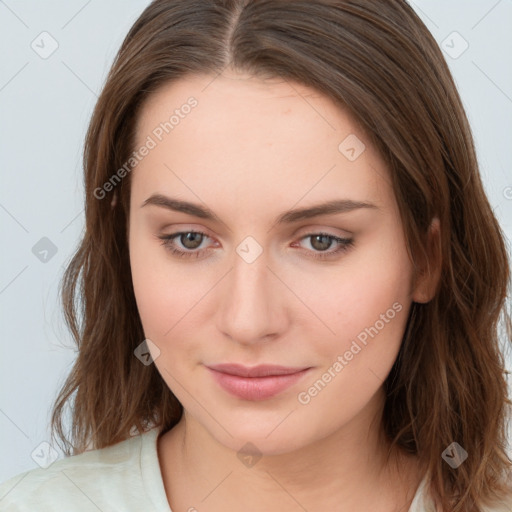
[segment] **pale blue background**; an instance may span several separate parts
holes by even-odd
[[[7,1],[0,1],[0,43],[1,51],[0,82],[0,163],[1,175],[0,198],[0,221],[3,251],[0,269],[0,299],[2,356],[0,365],[0,481],[36,466],[30,455],[42,441],[49,439],[47,427],[49,411],[58,388],[69,370],[74,357],[70,336],[64,325],[57,293],[57,286],[65,266],[72,254],[83,228],[81,155],[83,140],[92,109],[116,51],[129,28],[148,2],[144,0]],[[511,155],[512,113],[512,2],[508,0],[418,0],[412,4],[440,44],[455,30],[469,43],[469,49],[456,59],[446,56],[453,73],[472,125],[486,190],[508,239],[512,239],[512,159]],[[48,31],[60,46],[48,59],[42,59],[31,47],[31,42],[43,31]],[[43,237],[50,238],[58,252],[44,264],[33,254],[32,247]],[[509,353],[507,366],[512,367]]]

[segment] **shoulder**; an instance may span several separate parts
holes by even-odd
[[[440,512],[440,508],[435,505],[434,501],[435,501],[428,490],[428,484],[426,476],[421,482],[418,488],[408,512]],[[481,512],[512,512],[512,488],[511,486],[509,496],[499,503],[495,503],[494,505],[481,507]]]
[[[115,502],[115,510],[130,510],[135,506],[144,507],[144,493],[141,475],[141,461],[142,438],[153,435],[151,431],[105,448],[89,451],[73,456],[58,460],[45,469],[39,468],[22,473],[8,480],[0,485],[0,509],[5,512],[46,511],[84,511],[110,510]]]

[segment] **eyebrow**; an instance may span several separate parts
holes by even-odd
[[[379,209],[376,205],[372,203],[348,199],[342,199],[338,200],[333,200],[303,208],[290,210],[279,215],[273,224],[290,224],[301,220],[308,219],[323,215],[331,215],[341,213],[346,213],[360,209]],[[219,217],[209,209],[198,204],[165,196],[161,194],[153,194],[142,203],[141,208],[150,205],[161,207],[173,211],[180,212],[201,218],[218,222],[223,223]]]

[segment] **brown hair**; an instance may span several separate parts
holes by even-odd
[[[503,235],[482,187],[471,130],[450,71],[434,38],[411,7],[404,0],[259,0],[156,0],[147,7],[127,34],[108,76],[92,116],[84,149],[86,227],[83,238],[63,277],[61,288],[66,320],[78,346],[77,360],[55,403],[52,416],[53,436],[58,435],[68,456],[92,448],[102,448],[128,438],[133,427],[142,432],[157,424],[166,432],[180,420],[183,409],[153,365],[144,366],[133,354],[144,337],[132,286],[126,231],[129,209],[130,175],[124,177],[103,201],[97,193],[128,160],[134,149],[135,122],[145,99],[164,84],[191,74],[217,74],[227,67],[262,78],[282,77],[316,89],[334,100],[358,120],[388,166],[412,261],[427,253],[426,234],[432,218],[439,217],[441,228],[441,278],[434,298],[426,304],[414,303],[399,355],[385,384],[387,395],[382,426],[395,448],[417,455],[429,472],[432,493],[444,510],[469,512],[504,498],[510,490],[511,461],[507,455],[506,421],[509,413],[504,361],[499,346],[499,320],[503,313],[507,346],[512,338],[512,326],[505,302],[510,269]],[[470,455],[456,470],[442,460],[441,453],[456,440]],[[70,433],[65,434],[62,420],[66,404],[72,408]],[[113,208],[110,201],[121,198]]]

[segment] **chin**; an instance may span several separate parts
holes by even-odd
[[[240,458],[246,452],[268,456],[275,455],[279,455],[295,451],[309,444],[313,440],[308,441],[303,435],[299,438],[295,430],[278,427],[269,435],[276,424],[271,428],[248,428],[241,425],[239,429],[231,428],[229,430],[233,437],[229,436],[223,429],[216,429],[215,433],[211,432],[218,442],[228,448],[236,452]]]

